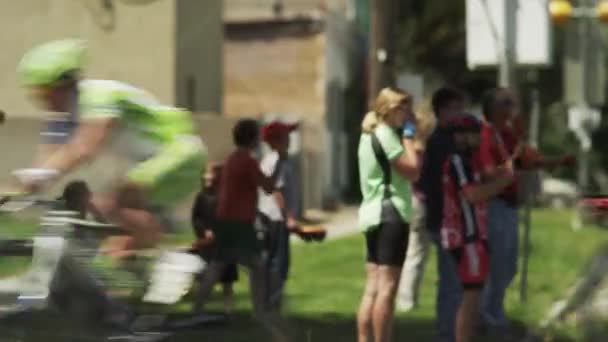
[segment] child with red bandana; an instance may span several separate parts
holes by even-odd
[[[444,165],[443,180],[444,197],[443,222],[441,228],[441,245],[453,255],[455,266],[463,287],[463,298],[456,317],[456,342],[466,342],[471,340],[475,320],[479,313],[481,291],[489,272],[489,255],[486,226],[487,222],[486,207],[488,199],[499,193],[513,181],[513,168],[504,168],[499,171],[501,175],[491,182],[482,182],[481,177],[482,171],[477,152],[479,148],[481,124],[478,119],[470,115],[463,115],[452,118],[449,123],[454,145],[454,151],[448,157]]]

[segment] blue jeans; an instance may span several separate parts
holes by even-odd
[[[273,309],[279,309],[281,305],[283,297],[285,284],[288,278],[290,262],[290,235],[285,222],[270,222],[273,227],[268,231],[272,236],[272,243],[268,251],[267,260],[268,279],[267,300],[267,305]]]
[[[275,249],[270,252],[269,265],[269,270],[276,273],[281,281],[285,282],[288,278],[290,262],[290,234],[285,224],[282,222],[278,224],[282,227],[276,231],[277,235]]]
[[[490,329],[495,328],[503,328],[507,326],[508,322],[504,306],[504,302],[506,291],[515,277],[517,272],[518,252],[518,225],[517,208],[508,204],[504,200],[498,199],[494,199],[489,202],[488,213],[488,241],[490,249],[490,267],[488,279],[482,297],[481,317],[483,321]]]
[[[436,309],[438,336],[438,342],[455,342],[455,325],[457,312],[462,299],[462,286],[457,273],[457,269],[452,255],[441,247],[439,238],[436,234],[433,239],[437,248],[437,262],[439,281],[436,302]]]

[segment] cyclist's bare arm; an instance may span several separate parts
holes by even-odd
[[[41,166],[42,168],[58,170],[62,174],[70,171],[74,168],[96,155],[103,146],[104,143],[109,136],[116,122],[114,118],[100,118],[98,119],[84,121],[75,133],[75,136],[71,139],[69,143],[58,148],[51,158],[45,161]]]
[[[35,165],[42,165],[46,162],[45,161],[51,158],[52,158],[53,154],[59,149],[60,145],[53,144],[41,143],[38,147],[35,161]]]

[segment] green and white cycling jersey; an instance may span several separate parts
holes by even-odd
[[[102,118],[115,118],[119,120],[117,129],[111,138],[112,152],[133,161],[142,161],[157,153],[163,145],[173,141],[177,136],[194,134],[194,129],[191,114],[187,111],[171,107],[161,106],[157,99],[146,91],[121,82],[108,80],[86,80],[79,83],[79,104],[80,122]]]
[[[173,204],[186,196],[198,187],[201,172],[206,167],[207,151],[201,140],[195,133],[193,120],[189,111],[172,107],[163,106],[151,95],[145,91],[121,82],[104,80],[84,80],[79,85],[79,121],[85,122],[102,118],[117,118],[117,126],[109,140],[109,153],[129,163],[129,169],[126,174],[126,179],[145,186],[151,190],[150,198],[157,204]]]

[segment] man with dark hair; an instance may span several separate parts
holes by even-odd
[[[232,133],[234,142],[237,148],[257,148],[257,144],[259,143],[259,126],[256,120],[250,119],[242,119],[237,122],[233,129]]]
[[[508,322],[504,308],[504,298],[506,290],[516,275],[518,255],[517,177],[511,184],[498,195],[489,201],[488,210],[488,240],[492,252],[489,277],[484,291],[481,314],[483,323],[494,333],[500,333],[508,327]],[[496,173],[502,164],[513,168],[513,162],[519,142],[509,123],[516,110],[516,104],[513,94],[506,88],[496,88],[488,91],[483,95],[482,102],[483,115],[485,119],[481,135],[480,156],[483,174],[486,179],[496,179]]]
[[[452,141],[448,125],[449,119],[464,112],[465,96],[457,90],[449,87],[443,87],[435,92],[432,99],[433,110],[437,118],[437,126],[428,141],[424,152],[421,176],[418,185],[423,195],[426,225],[433,241],[437,245],[439,282],[436,309],[439,340],[449,342],[454,341],[454,331],[456,315],[461,298],[461,285],[456,273],[453,259],[450,254],[441,248],[439,234],[441,226],[443,213],[443,185],[442,178],[445,161],[451,152]]]
[[[509,326],[504,307],[504,300],[506,291],[517,273],[518,249],[518,181],[516,176],[507,188],[489,201],[488,208],[488,242],[492,252],[490,260],[490,272],[482,300],[482,320],[489,333],[503,335],[509,332]],[[496,88],[488,91],[484,94],[482,101],[482,108],[485,119],[482,130],[479,155],[482,169],[482,176],[490,181],[501,177],[501,170],[505,168],[529,169],[540,168],[552,168],[562,165],[567,165],[573,162],[573,158],[569,156],[553,159],[546,158],[534,151],[536,157],[532,160],[528,160],[527,153],[531,149],[524,144],[516,130],[517,108],[517,103],[513,92],[505,88]]]

